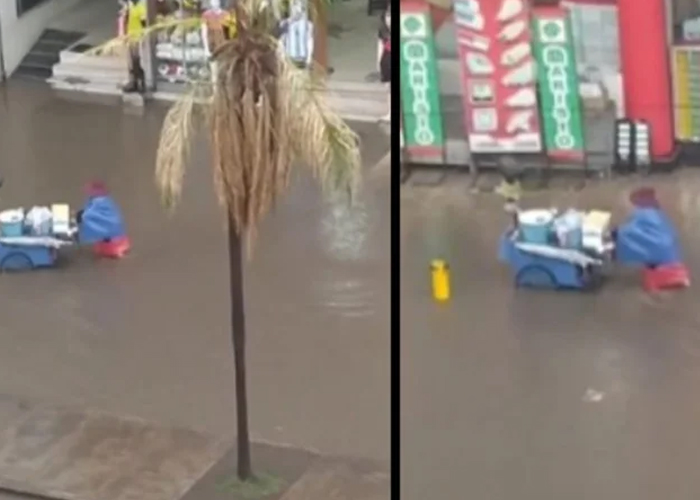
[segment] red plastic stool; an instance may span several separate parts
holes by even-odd
[[[645,268],[643,272],[643,285],[645,290],[651,292],[662,290],[673,289],[686,288],[690,286],[690,280],[689,273],[685,265],[681,263],[677,263],[649,268]]]
[[[95,255],[99,257],[116,259],[124,257],[129,251],[131,246],[129,238],[125,236],[126,237],[117,238],[107,241],[101,242],[94,244],[93,249]]]

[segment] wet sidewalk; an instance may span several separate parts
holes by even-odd
[[[0,396],[0,499],[5,492],[58,500],[241,500],[226,487],[236,476],[236,451],[231,442],[187,429],[169,427],[134,418],[28,402],[11,396]],[[389,500],[389,474],[383,466],[373,461],[325,457],[314,452],[293,447],[253,442],[253,457],[256,470],[273,476],[278,482],[275,493],[255,498],[267,500],[326,500],[333,498],[348,500]]]
[[[99,498],[114,500],[179,500],[227,450],[228,442],[186,429],[163,426],[130,417],[119,417],[94,411],[80,411],[68,408],[26,402],[9,396],[0,398],[1,421],[0,426],[0,490],[60,500],[93,500]]]

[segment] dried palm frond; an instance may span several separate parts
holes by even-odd
[[[197,95],[196,89],[192,89],[177,100],[165,116],[160,135],[156,158],[155,178],[162,202],[166,209],[173,210],[181,196],[186,166],[188,161],[194,128],[195,110]]]
[[[300,69],[293,64],[284,54],[280,53],[278,59],[279,66],[278,85],[282,99],[287,110],[289,133],[297,139],[294,144],[295,159],[307,166],[325,189],[333,191],[346,190],[352,198],[358,185],[360,170],[359,137],[325,101],[325,83],[316,73]]]
[[[268,37],[244,30],[233,40],[223,45],[214,55],[216,76],[209,110],[211,138],[214,161],[215,188],[220,202],[229,212],[240,232],[251,233],[273,205],[279,194],[286,189],[292,161],[287,136],[285,110],[279,106],[277,91],[277,63],[275,46],[270,44]]]
[[[239,0],[236,5],[237,37],[221,45],[212,56],[213,82],[192,82],[192,88],[171,107],[164,120],[157,152],[155,177],[163,204],[169,211],[175,207],[181,196],[186,166],[197,120],[201,116],[208,132],[212,151],[214,184],[219,203],[230,215],[238,232],[246,236],[248,245],[252,244],[258,225],[289,186],[291,173],[294,167],[307,167],[326,191],[354,193],[358,185],[360,162],[358,137],[324,101],[325,82],[317,74],[298,68],[288,60],[278,41],[270,34],[275,22],[270,3],[263,0]],[[193,27],[202,20],[171,20],[148,28],[139,36],[142,40],[157,31]],[[133,43],[135,39],[123,37],[93,49],[92,53],[100,53],[119,44]]]

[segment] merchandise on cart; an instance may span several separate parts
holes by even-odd
[[[671,221],[662,210],[652,189],[636,190],[631,197],[634,208],[626,220],[616,227],[611,227],[612,213],[597,210],[589,211],[546,209],[534,209],[516,212],[513,226],[505,232],[500,241],[499,258],[510,266],[514,273],[516,285],[528,287],[586,289],[601,283],[606,275],[605,268],[612,263],[641,268],[643,287],[650,291],[663,289],[688,287],[690,283],[688,271],[682,261],[679,239]]]

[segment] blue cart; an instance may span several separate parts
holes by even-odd
[[[19,237],[0,237],[0,270],[5,271],[23,271],[54,266],[60,249],[67,246],[73,245],[75,241],[51,237],[44,237],[23,236]]]
[[[26,234],[19,236],[0,236],[0,271],[23,271],[54,266],[61,248],[78,244],[85,245],[95,245],[126,237],[121,212],[115,202],[106,194],[90,195],[83,208],[78,214],[75,220],[70,222],[70,227],[65,227],[65,233],[42,236],[38,236]]]
[[[604,262],[603,258],[596,258],[577,250],[561,248],[551,245],[530,244],[520,241],[518,230],[511,229],[502,235],[499,246],[499,259],[509,265],[513,271],[516,286],[552,289],[568,289],[583,290],[595,288],[602,282],[603,275],[602,270]]]

